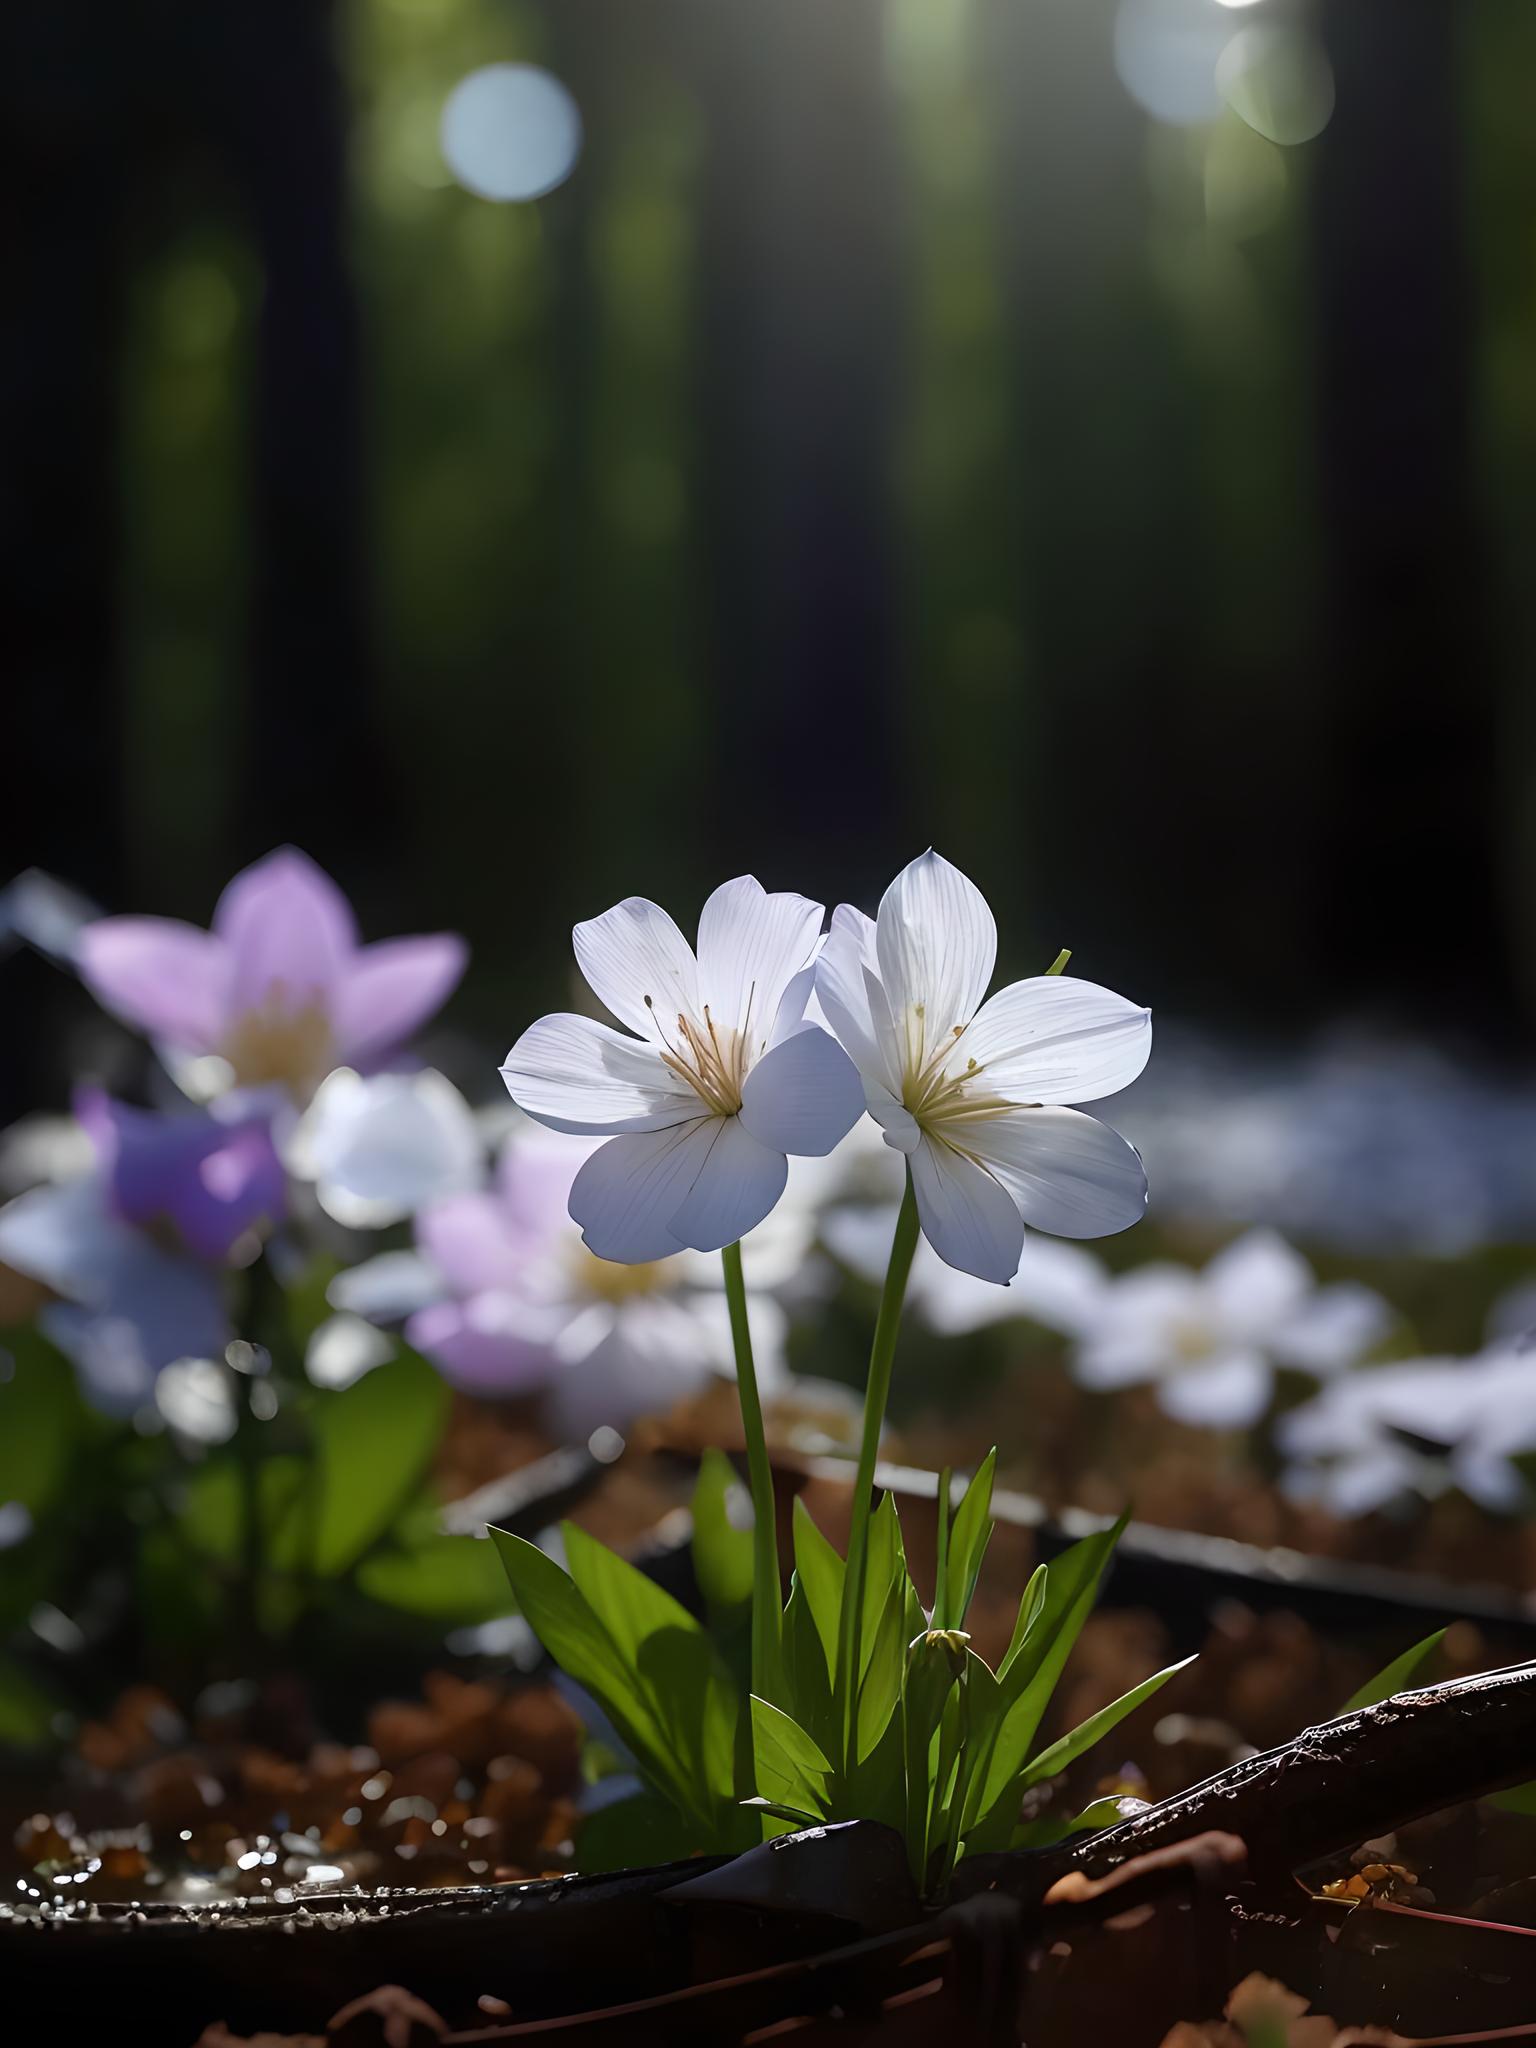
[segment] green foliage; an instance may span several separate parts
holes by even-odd
[[[316,1500],[308,1548],[311,1570],[323,1579],[344,1571],[385,1532],[417,1490],[444,1427],[450,1396],[442,1377],[422,1358],[406,1351],[341,1390],[317,1395],[310,1421]]]
[[[0,1374],[0,1503],[17,1502],[37,1521],[52,1506],[70,1469],[72,1456],[82,1432],[83,1413],[72,1370],[67,1361],[34,1330],[7,1331],[0,1363],[8,1362],[9,1369]]]
[[[1443,1627],[1434,1632],[1390,1662],[1346,1701],[1339,1712],[1346,1713],[1375,1705],[1422,1680],[1426,1667],[1430,1664],[1443,1641],[1446,1631]]]
[[[571,1570],[563,1571],[536,1546],[503,1530],[491,1533],[522,1611],[551,1656],[593,1696],[635,1758],[644,1778],[689,1822],[693,1848],[733,1850],[756,1838],[756,1827],[739,1806],[746,1789],[736,1738],[744,1717],[741,1696],[701,1625],[662,1588],[568,1522],[561,1530]]]
[[[693,1537],[692,1554],[700,1593],[713,1620],[727,1624],[740,1618],[750,1604],[753,1587],[753,1548],[750,1528],[739,1528],[730,1521],[729,1502],[741,1490],[728,1457],[712,1447],[704,1452],[692,1501]]]
[[[535,1546],[504,1532],[492,1532],[518,1602],[548,1651],[594,1697],[632,1753],[648,1792],[608,1811],[584,1857],[594,1869],[630,1851],[653,1861],[664,1843],[717,1851],[742,1847],[755,1833],[853,1818],[880,1820],[904,1834],[914,1883],[925,1896],[940,1895],[963,1855],[1033,1843],[1018,1821],[1024,1792],[1063,1770],[1185,1666],[1156,1673],[1049,1745],[1036,1740],[1057,1680],[1090,1610],[1124,1522],[1090,1536],[1035,1572],[1025,1589],[1007,1653],[995,1672],[975,1653],[963,1628],[989,1538],[994,1457],[987,1458],[950,1518],[947,1475],[940,1491],[939,1562],[932,1626],[909,1575],[894,1501],[883,1496],[869,1521],[865,1584],[853,1640],[849,1697],[839,1697],[837,1652],[847,1577],[844,1563],[797,1501],[793,1523],[795,1568],[782,1619],[782,1652],[772,1697],[743,1698],[710,1636],[663,1590],[579,1529],[565,1525],[566,1572]],[[751,1576],[751,1540],[725,1516],[728,1464],[707,1460],[695,1495],[695,1569],[712,1612],[737,1616]],[[1119,1819],[1112,1800],[1047,1826],[1052,1839]],[[647,1829],[663,1800],[683,1832]]]

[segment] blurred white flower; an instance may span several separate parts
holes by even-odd
[[[484,1154],[476,1118],[462,1096],[443,1075],[432,1070],[364,1076],[342,1067],[325,1078],[287,1143],[287,1165],[298,1179],[313,1182],[320,1205],[334,1220],[350,1228],[378,1228],[397,1222],[428,1204],[477,1187],[484,1176]]]
[[[866,1106],[892,1147],[908,1157],[923,1233],[943,1261],[970,1275],[1006,1286],[1019,1269],[1026,1225],[1061,1237],[1090,1238],[1122,1230],[1145,1213],[1146,1181],[1137,1152],[1111,1128],[1066,1104],[1099,1100],[1127,1086],[1144,1069],[1151,1044],[1150,1012],[1097,985],[1063,976],[1035,976],[986,996],[996,958],[996,926],[983,896],[960,871],[931,850],[904,868],[886,891],[874,921],[847,903],[839,907],[816,967],[817,1001],[863,1077]]]
[[[689,1251],[651,1262],[616,1264],[591,1253],[566,1209],[570,1187],[593,1146],[530,1129],[506,1146],[491,1187],[431,1204],[416,1216],[417,1252],[386,1254],[337,1277],[329,1290],[332,1306],[388,1321],[404,1316],[406,1338],[460,1388],[491,1396],[543,1391],[553,1424],[574,1441],[604,1424],[621,1428],[641,1414],[662,1412],[734,1366],[719,1260]],[[812,1238],[807,1211],[784,1202],[744,1246],[743,1262],[757,1371],[766,1393],[784,1384],[785,1313],[767,1290],[787,1283],[803,1264]]]
[[[211,1445],[228,1441],[235,1433],[237,1417],[229,1371],[212,1358],[189,1358],[169,1363],[158,1375],[154,1388],[155,1406],[171,1431],[193,1443]]]
[[[1357,1282],[1320,1288],[1307,1261],[1275,1232],[1258,1228],[1233,1242],[1198,1271],[1168,1262],[1151,1263],[1119,1277],[1107,1287],[1079,1340],[1073,1368],[1080,1383],[1099,1390],[1156,1381],[1160,1406],[1180,1421],[1215,1428],[1245,1428],[1258,1420],[1270,1403],[1277,1364],[1325,1377],[1355,1364],[1384,1336],[1393,1318],[1385,1301]]]
[[[1017,1272],[1005,1289],[947,1265],[925,1240],[918,1243],[908,1286],[908,1302],[928,1326],[942,1335],[960,1335],[997,1322],[1026,1319],[1063,1334],[1076,1335],[1090,1326],[1110,1279],[1100,1258],[1082,1247],[1031,1233],[1026,1238]],[[832,1254],[861,1278],[878,1284],[889,1260],[897,1209],[896,1204],[835,1208],[822,1218],[821,1237]]]
[[[356,1313],[340,1313],[327,1319],[313,1332],[306,1347],[305,1371],[312,1384],[333,1389],[345,1388],[394,1356],[397,1347],[379,1328]]]
[[[1431,1498],[1455,1485],[1485,1506],[1502,1511],[1520,1506],[1529,1491],[1513,1461],[1536,1449],[1536,1353],[1504,1347],[1465,1360],[1428,1359],[1370,1368],[1344,1377],[1280,1420],[1276,1437],[1289,1462],[1282,1483],[1292,1498],[1315,1502],[1341,1515],[1361,1515],[1413,1492]]]

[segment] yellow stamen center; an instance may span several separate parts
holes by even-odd
[[[703,1008],[703,1026],[680,1012],[676,1019],[676,1039],[664,1041],[668,1048],[660,1054],[665,1065],[691,1086],[712,1113],[724,1116],[734,1115],[741,1109],[742,1091],[750,1061],[746,1029],[718,1029],[707,1004]],[[647,1008],[655,1009],[651,996],[644,997]],[[749,995],[748,1018],[752,1001]]]
[[[308,1096],[334,1064],[334,1043],[329,1014],[315,996],[294,1007],[281,981],[272,982],[261,1006],[242,1012],[232,1023],[220,1050],[234,1072],[237,1083],[247,1086],[281,1084],[301,1099]]]
[[[631,1264],[621,1264],[601,1259],[581,1245],[574,1253],[576,1283],[582,1292],[607,1304],[618,1305],[629,1300],[665,1291],[671,1283],[670,1260]]]

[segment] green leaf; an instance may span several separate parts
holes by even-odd
[[[1447,1630],[1443,1628],[1434,1632],[1390,1662],[1346,1701],[1340,1712],[1347,1713],[1380,1703],[1400,1691],[1411,1688],[1442,1643]]]
[[[816,1742],[793,1718],[755,1695],[750,1699],[754,1776],[758,1797],[772,1806],[825,1819],[829,1810],[829,1788],[834,1768]]]
[[[798,1496],[793,1507],[793,1538],[795,1557],[795,1575],[822,1648],[829,1686],[836,1667],[838,1634],[846,1564],[819,1529]]]
[[[946,1465],[939,1475],[936,1509],[936,1557],[935,1590],[932,1626],[937,1630],[959,1624],[950,1622],[947,1607],[948,1560],[952,1502],[952,1468]]]
[[[734,1803],[740,1795],[736,1747],[741,1698],[697,1620],[658,1584],[570,1521],[560,1525],[571,1578],[626,1665],[638,1679],[650,1712],[681,1768],[720,1802]]]
[[[929,1858],[941,1802],[939,1761],[944,1714],[960,1683],[954,1657],[939,1632],[924,1632],[909,1645],[901,1701],[906,1802],[905,1830],[911,1873],[919,1892],[927,1886]]]
[[[871,1520],[860,1639],[853,1761],[857,1763],[873,1753],[894,1718],[901,1695],[908,1644],[924,1626],[921,1605],[907,1573],[899,1523],[893,1500],[886,1494]]]
[[[998,1676],[1003,1703],[984,1756],[973,1768],[964,1826],[967,1848],[973,1851],[1004,1847],[1016,1820],[1021,1777],[1035,1735],[1067,1658],[1091,1610],[1101,1577],[1127,1520],[1124,1515],[1111,1527],[1073,1545],[1048,1567],[1035,1617],[1023,1630]]]
[[[425,1359],[404,1351],[344,1389],[317,1396],[310,1418],[318,1494],[314,1506],[309,1557],[313,1572],[324,1578],[342,1573],[387,1530],[414,1495],[437,1446],[447,1415],[450,1397],[446,1383]]]
[[[1489,1802],[1505,1811],[1528,1816],[1536,1816],[1536,1781],[1529,1781],[1523,1784],[1489,1796]]]
[[[0,1659],[0,1750],[33,1751],[48,1747],[54,1740],[56,1718],[60,1710],[60,1702],[38,1682],[22,1664],[12,1659]]]
[[[576,1839],[576,1868],[583,1873],[596,1873],[683,1860],[697,1849],[697,1834],[671,1801],[648,1789],[626,1798],[610,1801],[583,1818]]]
[[[1124,1718],[1157,1692],[1167,1681],[1196,1660],[1192,1655],[1152,1675],[1091,1716],[1032,1759],[1023,1773],[1020,1783],[1021,1791],[1056,1775],[1113,1729]]]
[[[1096,1832],[1117,1824],[1126,1818],[1125,1803],[1121,1797],[1112,1795],[1095,1801],[1072,1817],[1043,1816],[1015,1828],[1008,1845],[1013,1850],[1050,1847],[1079,1833]]]
[[[304,1459],[288,1453],[265,1454],[251,1476],[232,1450],[225,1449],[208,1458],[188,1479],[177,1518],[179,1530],[187,1543],[221,1565],[243,1568],[246,1554],[247,1488],[254,1475],[260,1558],[268,1571],[296,1572],[307,1554],[306,1513],[314,1508],[313,1469]]]
[[[834,1706],[827,1654],[797,1570],[792,1579],[790,1597],[784,1612],[781,1642],[783,1663],[784,1707],[810,1732],[825,1752],[836,1748],[841,1724]]]
[[[74,1375],[69,1363],[33,1329],[20,1329],[8,1332],[0,1343],[0,1504],[18,1502],[35,1521],[51,1505],[69,1473],[72,1455],[80,1433],[82,1412]]]
[[[507,1614],[510,1605],[506,1576],[492,1543],[470,1535],[432,1534],[406,1548],[382,1548],[363,1558],[356,1571],[356,1583],[366,1597],[385,1606],[439,1622],[468,1626]]]
[[[730,1519],[729,1506],[732,1497],[745,1497],[729,1459],[716,1448],[704,1450],[692,1502],[693,1534],[692,1553],[697,1583],[711,1616],[730,1620],[750,1605],[753,1587],[753,1541],[750,1527],[736,1527]]]
[[[974,1475],[956,1513],[948,1542],[944,1568],[944,1622],[934,1625],[963,1628],[993,1527],[990,1510],[997,1454],[994,1448]]]
[[[507,1531],[492,1528],[490,1533],[520,1609],[549,1655],[579,1684],[592,1694],[652,1784],[695,1820],[704,1819],[704,1804],[698,1788],[682,1771],[657,1722],[637,1672],[628,1665],[607,1630],[573,1580],[537,1546]]]
[[[1026,1585],[1008,1648],[998,1668],[998,1676],[1005,1677],[1031,1629],[1036,1626],[1044,1604],[1049,1567],[1042,1563],[1036,1567]]]

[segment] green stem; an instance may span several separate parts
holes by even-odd
[[[868,1537],[875,1471],[907,1281],[920,1230],[914,1187],[909,1167],[874,1334],[865,1395],[862,1437],[854,1485],[848,1550],[840,1616],[835,1697],[842,1709],[845,1769],[850,1775],[856,1764],[857,1690],[856,1664],[867,1566]]]
[[[753,1514],[752,1692],[771,1701],[778,1666],[781,1623],[781,1596],[777,1543],[775,1494],[750,1335],[739,1241],[724,1247],[721,1254],[736,1366]]]

